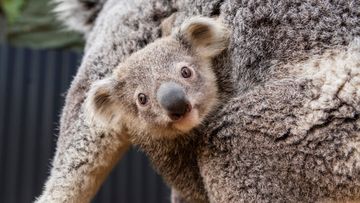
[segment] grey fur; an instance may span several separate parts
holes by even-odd
[[[316,97],[311,91],[314,87],[311,81],[294,79],[283,79],[281,80],[267,82],[265,86],[258,87],[252,91],[230,101],[227,105],[217,116],[218,123],[213,123],[203,131],[207,137],[203,150],[198,157],[200,168],[210,199],[214,202],[318,202],[354,200],[360,200],[360,189],[359,166],[352,159],[357,160],[359,156],[358,149],[351,147],[343,151],[347,144],[354,142],[359,139],[360,131],[358,123],[360,117],[354,116],[352,107],[345,104],[338,106],[348,110],[333,109],[328,117],[305,132],[297,131],[298,122],[305,115],[310,113],[304,109],[304,104]],[[338,163],[345,169],[336,170]],[[349,169],[346,163],[353,164]],[[274,92],[279,92],[277,96],[273,96]]]
[[[120,133],[124,128],[128,129],[132,140],[144,140],[139,142],[155,142],[150,139],[156,139],[164,137],[169,138],[187,133],[201,122],[217,103],[217,91],[216,78],[210,61],[226,48],[229,36],[226,28],[215,19],[200,17],[194,17],[184,22],[180,28],[173,32],[173,34],[154,41],[141,50],[134,53],[118,65],[111,76],[94,83],[87,96],[86,112],[89,122],[102,128],[113,129]],[[189,77],[182,76],[184,68],[190,73]],[[146,98],[145,103],[140,103],[139,94]],[[180,103],[182,109],[177,109]],[[174,95],[163,95],[170,93]],[[158,96],[161,96],[160,102]]]
[[[331,89],[323,88],[326,80],[317,74],[316,68],[311,69],[314,74],[306,75],[309,60],[317,60],[323,56],[325,61],[331,61],[343,52],[349,53],[349,44],[355,37],[360,35],[360,2],[356,0],[350,1],[295,1],[279,0],[275,1],[255,0],[236,1],[232,0],[221,1],[187,0],[168,2],[157,0],[143,2],[141,13],[135,6],[124,10],[120,10],[122,3],[109,0],[105,5],[88,37],[88,43],[82,64],[69,92],[62,117],[60,134],[57,153],[54,160],[52,172],[43,195],[39,202],[50,199],[54,202],[74,202],[92,185],[68,178],[68,172],[92,179],[89,171],[98,166],[96,161],[82,161],[77,156],[70,160],[66,154],[83,150],[91,156],[86,147],[88,143],[98,144],[96,133],[90,133],[89,128],[83,122],[82,104],[89,85],[94,81],[104,76],[129,54],[139,49],[159,36],[160,19],[171,14],[175,9],[181,12],[175,22],[178,26],[185,17],[201,14],[207,16],[221,14],[232,31],[232,35],[229,50],[215,60],[215,64],[221,96],[222,107],[207,120],[207,124],[194,131],[193,139],[165,141],[159,145],[150,143],[141,146],[153,161],[155,167],[176,190],[174,200],[178,194],[186,199],[215,202],[301,202],[359,200],[359,167],[356,160],[360,157],[357,144],[360,135],[359,128],[359,93],[353,93],[347,96],[342,92],[353,89],[346,83],[330,97],[321,97],[331,93]],[[57,199],[53,197],[52,191],[63,191],[67,198]],[[324,56],[328,50],[333,50],[336,55]],[[81,140],[84,145],[73,145],[75,140]],[[348,78],[350,82],[360,76],[354,75]],[[85,200],[89,199],[96,190],[92,190]],[[339,63],[334,63],[333,67],[340,67]],[[330,69],[324,73],[337,72]],[[334,82],[340,77],[335,74]],[[109,142],[112,136],[105,136]],[[90,160],[98,160],[98,155]],[[76,194],[68,192],[75,189]],[[313,67],[318,67],[314,61]],[[99,147],[98,153],[103,153]],[[355,57],[355,62],[360,61]]]
[[[93,83],[86,100],[85,113],[92,129],[99,129],[107,131],[114,131],[123,135],[128,135],[132,143],[140,146],[142,150],[149,154],[160,171],[163,164],[171,164],[175,168],[171,171],[176,173],[165,177],[169,184],[181,193],[184,199],[191,202],[206,202],[207,200],[198,169],[194,171],[194,167],[188,168],[191,158],[186,156],[179,160],[173,160],[184,155],[193,153],[194,148],[181,149],[197,139],[187,134],[190,130],[198,126],[211,111],[215,109],[218,95],[215,75],[212,67],[211,60],[222,52],[227,46],[229,34],[227,30],[219,20],[202,17],[195,17],[187,20],[169,36],[156,40],[120,63],[111,76]],[[157,99],[158,94],[162,95],[171,89],[180,91],[177,95],[187,99],[192,108],[184,110],[188,111],[183,117],[174,121],[161,101]],[[191,77],[183,77],[181,71],[183,67],[187,67],[192,72]],[[146,104],[140,104],[137,97],[141,93],[148,98]],[[194,180],[183,186],[185,179]],[[166,102],[173,101],[167,95]],[[196,159],[192,159],[194,166],[196,166]],[[172,177],[177,177],[175,181]]]

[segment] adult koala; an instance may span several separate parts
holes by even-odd
[[[227,53],[214,61],[223,103],[217,112],[209,118],[206,125],[194,131],[196,139],[177,145],[167,142],[167,146],[177,146],[172,150],[159,152],[168,158],[166,163],[156,158],[159,150],[146,150],[158,170],[175,189],[173,201],[200,200],[215,202],[319,202],[360,200],[359,148],[360,126],[359,41],[354,38],[360,36],[360,1],[295,1],[279,0],[275,1],[253,0],[238,1],[232,0],[221,1],[191,0],[169,1],[156,0],[144,1],[89,1],[61,0],[58,7],[59,15],[69,26],[85,32],[87,43],[81,67],[69,90],[61,121],[60,135],[51,173],[39,202],[88,202],[93,196],[111,168],[126,150],[129,145],[128,136],[93,128],[85,123],[83,103],[90,84],[106,76],[127,56],[160,36],[160,21],[176,10],[183,12],[174,24],[180,23],[185,16],[201,15],[210,16],[221,14],[232,32],[231,42]],[[170,164],[175,161],[186,161],[179,168]],[[194,180],[198,187],[187,189],[192,183],[187,178]],[[189,174],[178,173],[190,166],[196,170],[186,170]],[[173,174],[181,174],[177,179]]]

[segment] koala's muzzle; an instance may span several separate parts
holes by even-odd
[[[179,85],[175,83],[171,82],[166,82],[168,83],[163,83],[159,88],[157,94],[157,99],[160,104],[168,113],[169,117],[173,120],[178,120],[188,112],[191,111],[191,105],[186,96],[184,89]]]

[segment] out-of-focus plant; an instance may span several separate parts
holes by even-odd
[[[61,23],[57,21],[52,11],[54,6],[53,0],[0,0],[0,4],[7,21],[7,27],[5,35],[6,37],[6,41],[16,45],[25,46],[35,48],[71,48],[82,49],[83,45],[83,40],[80,34],[68,31],[64,27]]]
[[[19,17],[21,10],[22,5],[23,7],[24,1],[25,0],[2,0],[0,3],[2,10],[6,16],[8,20],[10,23],[15,21],[16,18]]]

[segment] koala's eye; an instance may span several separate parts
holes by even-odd
[[[187,78],[191,77],[192,73],[190,69],[187,67],[185,66],[181,68],[181,73],[182,77]]]
[[[138,96],[138,100],[141,105],[145,105],[146,104],[148,100],[146,95],[142,93],[139,93]]]

